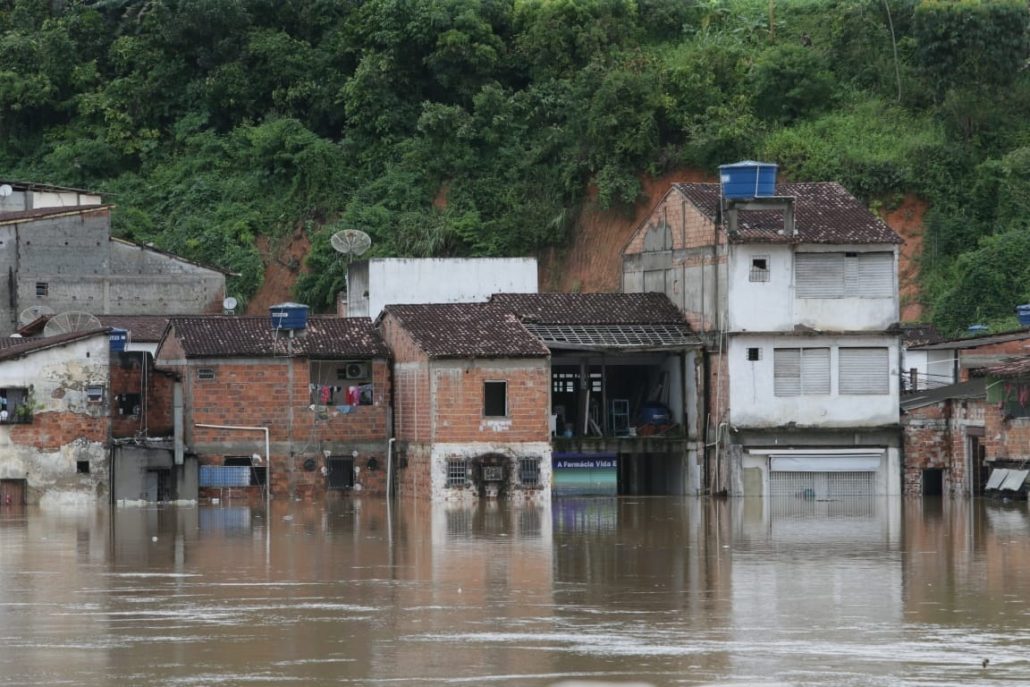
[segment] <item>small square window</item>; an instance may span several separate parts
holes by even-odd
[[[486,381],[484,384],[484,417],[507,417],[507,406],[506,391],[507,383],[504,381]]]
[[[747,350],[747,361],[757,361],[761,360],[761,349],[756,347],[749,347]]]
[[[88,460],[82,461],[76,461],[76,472],[79,474],[90,474],[90,464]]]
[[[463,460],[450,460],[447,464],[447,479],[446,483],[448,487],[461,487],[465,485],[467,480],[467,461]]]
[[[48,282],[36,282],[35,286],[36,294],[37,296],[42,297],[48,296]]]
[[[521,458],[519,462],[519,473],[520,483],[524,486],[539,486],[540,480],[540,460],[537,458]]]
[[[197,378],[201,380],[211,380],[215,379],[215,370],[211,368],[199,368],[197,372]]]
[[[91,385],[86,388],[87,399],[89,403],[101,403],[104,398],[104,387],[101,385]]]
[[[768,282],[770,277],[769,264],[769,256],[752,256],[749,280],[752,282]]]

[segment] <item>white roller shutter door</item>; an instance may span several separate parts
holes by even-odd
[[[839,393],[843,395],[883,395],[889,393],[889,350],[884,347],[869,348],[841,347],[839,351]]]
[[[844,296],[844,257],[842,253],[796,253],[795,258],[795,267],[796,273],[795,282],[797,298],[838,298]]]

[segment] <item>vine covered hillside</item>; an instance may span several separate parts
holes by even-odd
[[[317,308],[329,308],[342,285],[345,268],[327,239],[341,225],[369,231],[375,255],[561,255],[584,208],[632,213],[647,180],[680,169],[708,170],[745,157],[775,161],[792,180],[837,180],[875,208],[888,213],[914,194],[927,204],[919,294],[929,318],[950,333],[976,322],[1014,326],[1013,306],[1030,301],[1030,84],[1027,2],[1019,0],[149,0],[5,0],[0,8],[0,176],[102,190],[116,203],[115,232],[235,271],[229,290],[245,300],[254,296],[278,247],[310,245],[295,296]]]

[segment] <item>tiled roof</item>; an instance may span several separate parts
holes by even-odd
[[[6,224],[46,218],[46,217],[77,214],[92,212],[108,211],[114,206],[110,205],[76,205],[78,206],[52,207],[21,211],[5,212],[0,212],[0,224]]]
[[[97,315],[103,326],[127,330],[130,332],[129,338],[130,342],[155,343],[161,340],[170,317],[166,315]]]
[[[432,358],[511,358],[544,357],[549,355],[548,349],[520,323],[514,314],[492,303],[455,303],[447,304],[389,305],[385,309],[385,314],[395,316],[422,351]]]
[[[698,337],[694,336],[687,324],[631,324],[627,325],[609,324],[539,324],[526,322],[525,327],[551,349],[582,350],[649,350],[675,348],[698,347],[701,343]]]
[[[1003,361],[1005,362],[987,368],[984,372],[991,376],[1008,378],[1013,377],[1025,377],[1030,376],[1030,356],[1022,356]]]
[[[797,236],[783,234],[783,214],[776,211],[739,211],[739,235],[730,238],[731,242],[742,243],[762,242],[771,243],[876,244],[901,244],[901,238],[881,220],[836,182],[806,182],[802,183],[782,183],[777,185],[777,195],[795,197],[795,221]],[[720,185],[716,183],[680,183],[673,186],[683,193],[709,219],[716,220],[720,197]]]
[[[49,337],[17,338],[7,337],[0,340],[0,362],[19,358],[27,354],[93,337],[102,334],[107,334],[108,330],[105,328],[71,332]]]
[[[174,316],[169,318],[169,336],[173,330],[187,357],[269,357],[290,355],[318,359],[389,357],[389,352],[369,318],[309,317],[306,329],[296,335],[287,348],[288,334],[274,330],[269,317],[193,316]]]
[[[666,295],[661,293],[557,293],[523,294],[503,293],[492,296],[490,302],[516,314],[524,322],[573,325],[584,324],[610,324],[621,325],[644,324],[685,324],[685,318]]]

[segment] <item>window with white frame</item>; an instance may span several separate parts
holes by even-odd
[[[880,298],[893,296],[895,292],[894,273],[894,256],[892,252],[879,251],[875,252],[855,253],[830,252],[824,253],[796,253],[795,258],[795,281],[797,298],[827,298],[860,297]]]
[[[887,347],[840,347],[839,352],[839,393],[843,395],[884,395],[890,393],[889,362],[889,352]]]
[[[830,395],[830,348],[775,348],[774,353],[774,395],[779,397],[821,395]]]

